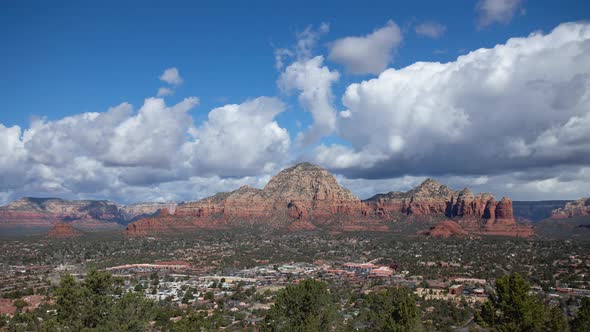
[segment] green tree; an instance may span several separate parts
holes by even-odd
[[[132,292],[121,295],[121,290],[118,283],[118,279],[108,273],[95,270],[90,270],[83,282],[79,283],[70,275],[63,276],[58,287],[55,292],[57,314],[55,318],[45,321],[41,330],[54,331],[145,331],[149,323],[156,315],[153,302],[146,299],[142,293]]]
[[[148,330],[148,323],[152,317],[155,317],[155,306],[153,302],[144,298],[143,294],[134,292],[130,292],[125,294],[118,300],[114,303],[105,325],[110,326],[110,330],[115,331],[130,331],[142,332]]]
[[[395,332],[400,331],[415,331],[420,330],[420,325],[419,312],[416,303],[415,297],[408,288],[399,287],[395,288],[388,288],[387,290],[369,294],[366,299],[362,313],[359,320],[364,325],[368,326],[370,331],[391,331]]]
[[[572,332],[590,331],[590,298],[584,298],[575,318],[572,322],[571,327]]]
[[[87,274],[82,286],[86,290],[84,299],[85,301],[84,306],[78,310],[82,309],[83,313],[83,322],[84,326],[92,328],[99,326],[103,322],[108,321],[114,301],[114,281],[111,274],[95,270],[91,270]]]
[[[25,300],[21,298],[22,299],[17,299],[13,301],[13,305],[17,308],[17,312],[22,312],[23,308],[27,306],[28,304]]]
[[[75,279],[71,275],[67,274],[61,278],[60,285],[56,290],[57,320],[60,324],[73,330],[77,330],[81,328],[82,324],[81,320],[82,318],[82,313],[81,309],[83,305],[83,301],[86,296],[85,291]]]
[[[192,311],[186,315],[179,321],[173,325],[172,331],[177,332],[193,332],[208,331],[213,329],[210,323],[207,319],[207,314],[203,313],[197,313]]]
[[[500,332],[507,331],[567,331],[567,324],[565,324],[565,318],[559,308],[550,308],[544,304],[538,296],[530,293],[530,286],[518,273],[514,273],[503,277],[496,281],[495,294],[490,297],[490,300],[483,305],[478,315],[478,319],[481,324],[485,326],[491,327]]]
[[[296,285],[290,285],[278,292],[275,303],[268,312],[261,329],[263,331],[330,331],[335,325],[336,319],[336,307],[332,296],[329,292],[326,283],[310,279],[303,281]]]
[[[548,315],[546,319],[545,330],[553,332],[566,332],[570,331],[569,325],[565,315],[563,314],[562,310],[558,307],[553,307],[548,310]]]
[[[194,297],[192,290],[189,288],[184,294],[184,295],[182,299],[182,303],[187,304],[191,301]]]

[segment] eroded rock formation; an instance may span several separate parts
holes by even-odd
[[[590,198],[582,198],[572,202],[567,202],[564,207],[553,210],[551,216],[552,219],[562,219],[576,217],[590,216]]]

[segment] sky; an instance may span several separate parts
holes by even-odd
[[[294,3],[271,1],[97,1],[7,1],[0,2],[0,201],[1,205],[23,196],[106,199],[125,204],[144,201],[191,201],[247,184],[261,188],[279,170],[305,160],[329,169],[341,183],[363,199],[382,192],[409,190],[429,176],[456,189],[466,188],[521,200],[572,199],[590,195],[590,7],[589,1],[500,0],[395,2],[301,1]]]

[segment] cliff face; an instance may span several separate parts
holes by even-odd
[[[364,202],[378,215],[385,218],[394,218],[398,214],[421,216],[445,216],[451,218],[474,219],[482,219],[489,223],[514,224],[514,220],[511,200],[505,197],[498,203],[491,194],[483,193],[475,195],[470,189],[466,188],[457,192],[431,179],[427,179],[417,187],[407,192],[393,192],[386,194],[377,194]]]
[[[590,198],[583,198],[572,202],[568,202],[561,208],[556,209],[552,211],[551,216],[552,219],[562,219],[575,217],[590,216]]]
[[[176,204],[152,203],[145,203],[128,206],[120,206],[110,201],[84,200],[76,200],[70,201],[57,198],[40,198],[26,197],[17,200],[5,206],[0,207],[0,229],[22,229],[33,228],[48,229],[59,223],[66,222],[86,230],[96,230],[119,229],[130,221],[139,216],[152,215],[163,208],[174,209]]]
[[[532,227],[525,225],[517,225],[514,218],[512,202],[509,198],[503,197],[500,201],[496,201],[494,197],[486,193],[474,194],[470,189],[466,188],[460,191],[455,191],[431,179],[427,179],[417,187],[407,192],[393,192],[386,194],[379,194],[365,201],[371,212],[383,219],[394,220],[400,215],[414,216],[414,220],[427,217],[438,218],[445,217],[454,219],[463,230],[471,234],[528,237],[534,234]],[[455,235],[453,224],[446,223],[432,230],[436,233]]]

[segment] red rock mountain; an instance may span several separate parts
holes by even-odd
[[[72,226],[71,224],[63,222],[59,222],[52,227],[47,236],[50,238],[60,239],[73,238],[78,237],[83,235],[83,233],[77,229]]]
[[[332,174],[318,166],[307,163],[302,163],[284,170],[271,179],[262,190],[246,186],[228,193],[221,193],[199,201],[179,204],[173,215],[142,219],[129,225],[127,229],[130,234],[140,235],[161,232],[179,231],[189,229],[224,229],[238,226],[257,225],[274,228],[284,228],[292,230],[310,230],[326,226],[332,227],[336,225],[341,229],[386,230],[386,226],[370,220],[367,216],[367,207],[347,189],[340,186]]]
[[[49,229],[54,225],[61,222],[66,222],[85,230],[98,230],[119,229],[135,218],[152,215],[163,208],[173,209],[176,205],[175,203],[145,203],[127,206],[120,206],[110,201],[80,200],[70,201],[57,198],[41,198],[26,197],[17,200],[5,206],[0,206],[0,231],[5,230]]]
[[[461,227],[472,234],[482,234],[527,237],[535,234],[530,226],[516,225],[513,213],[512,201],[504,196],[500,201],[496,201],[494,197],[487,193],[474,194],[470,189],[466,188],[460,191],[455,191],[431,179],[426,179],[421,185],[407,192],[392,192],[385,194],[378,194],[365,201],[372,211],[383,218],[396,220],[401,215],[411,216],[418,219],[428,217],[444,217],[456,219]]]
[[[226,229],[235,227],[256,225],[278,229],[299,230],[328,229],[334,231],[390,231],[391,221],[398,221],[401,216],[412,216],[418,219],[447,217],[460,220],[461,226],[470,232],[486,234],[525,236],[532,235],[532,228],[517,226],[514,221],[511,199],[504,198],[498,202],[489,194],[481,194],[475,195],[468,189],[457,192],[431,179],[426,180],[419,186],[405,193],[395,192],[377,195],[363,202],[349,191],[339,185],[333,175],[318,166],[307,163],[302,163],[282,171],[270,180],[262,190],[245,186],[228,193],[222,193],[194,202],[179,204],[172,215],[167,211],[160,216],[141,219],[128,225],[127,230],[129,235],[144,235],[158,233],[170,233],[201,229]]]
[[[567,202],[564,207],[553,210],[551,216],[552,219],[562,219],[576,217],[590,216],[590,198],[582,198],[572,202]]]

